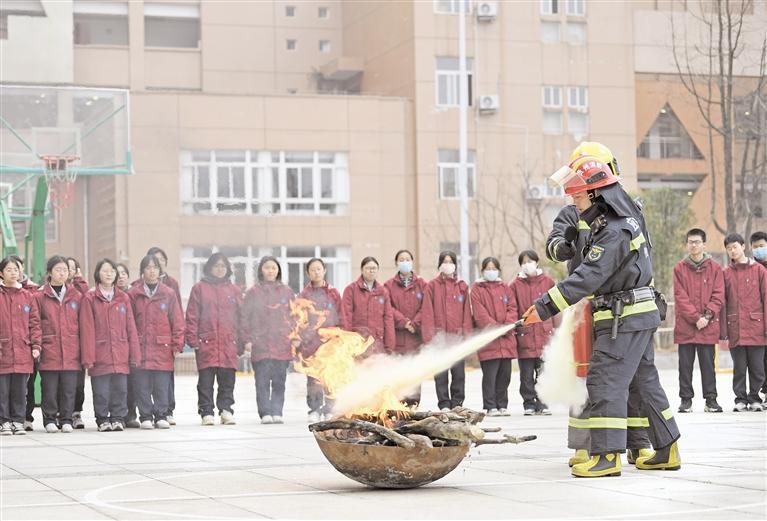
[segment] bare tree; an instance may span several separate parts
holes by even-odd
[[[672,42],[673,56],[679,78],[692,97],[707,127],[711,176],[711,219],[716,228],[722,233],[740,230],[750,235],[756,208],[764,205],[763,193],[767,185],[767,117],[765,108],[767,103],[767,38],[762,21],[753,18],[754,0],[700,0],[696,2],[685,2],[696,25],[703,28],[702,43],[690,47],[686,27],[678,27],[675,14],[671,13]],[[717,205],[717,192],[719,185],[724,189],[725,221],[719,221]],[[760,47],[748,46],[747,41],[752,32],[760,39]],[[738,76],[739,67],[747,67],[755,72],[746,76]]]

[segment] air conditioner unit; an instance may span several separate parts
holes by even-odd
[[[547,195],[547,189],[546,185],[532,185],[527,189],[526,198],[528,200],[540,200],[544,199]]]
[[[479,112],[485,114],[489,114],[497,112],[500,106],[499,97],[498,95],[483,95],[479,97],[478,106]]]
[[[494,21],[497,16],[498,12],[498,6],[497,2],[493,1],[479,1],[476,5],[476,17],[479,22],[489,22]]]

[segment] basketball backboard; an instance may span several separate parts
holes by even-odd
[[[69,166],[79,175],[115,175],[131,173],[129,91],[119,89],[99,89],[68,87],[0,85],[0,174],[45,174],[44,156],[74,155],[80,158]]]

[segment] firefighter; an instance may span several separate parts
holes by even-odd
[[[546,252],[549,259],[555,262],[567,262],[568,273],[572,273],[582,262],[582,252],[590,233],[590,228],[585,221],[580,219],[578,209],[572,204],[561,209],[554,222],[552,231],[547,239]],[[651,456],[653,451],[645,427],[650,421],[640,415],[641,401],[632,382],[628,399],[627,460],[629,464],[634,464],[639,456]],[[588,448],[590,444],[587,411],[585,407],[581,412],[571,409],[568,424],[568,447],[577,451],[568,461],[569,467],[589,460]],[[592,340],[592,320],[583,320],[578,327],[574,342],[576,370],[579,377],[585,377],[588,369]],[[606,163],[615,177],[621,175],[617,160],[608,147],[598,142],[581,142],[571,153],[570,162],[582,156],[593,156]]]
[[[569,277],[548,291],[525,314],[526,325],[550,318],[586,297],[593,295],[594,346],[587,378],[587,387],[589,396],[587,424],[590,430],[590,460],[572,466],[572,475],[579,477],[595,477],[621,475],[620,454],[626,450],[627,438],[629,388],[633,381],[640,396],[642,409],[650,418],[648,434],[656,451],[653,455],[641,456],[635,461],[638,469],[676,470],[681,467],[677,442],[680,434],[654,364],[653,335],[660,323],[660,315],[655,292],[651,286],[652,276],[651,244],[647,241],[644,219],[637,205],[622,188],[607,164],[593,156],[582,156],[556,174],[568,195],[572,196],[581,218],[590,228],[580,264]]]

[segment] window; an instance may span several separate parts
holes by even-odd
[[[128,2],[85,2],[81,0],[76,0],[73,5],[74,43],[78,45],[129,45],[128,17]]]
[[[569,16],[585,16],[585,0],[567,0],[566,14]]]
[[[542,103],[544,108],[558,109],[562,108],[562,88],[558,86],[544,86],[542,90]]]
[[[573,45],[584,45],[587,40],[587,28],[586,24],[582,23],[567,22],[567,28],[568,42]]]
[[[588,91],[587,87],[568,87],[568,106],[571,111],[575,111],[584,112],[588,111]]]
[[[328,19],[329,17],[329,9],[330,8],[322,6],[318,8],[318,18],[323,19]]]
[[[299,293],[308,282],[305,271],[305,265],[312,257],[321,257],[325,263],[327,271],[326,280],[341,291],[351,282],[351,251],[350,247],[330,246],[275,246],[257,247],[249,246],[188,246],[182,248],[180,290],[185,299],[193,285],[202,278],[203,268],[211,253],[220,252],[227,256],[232,266],[234,283],[244,290],[250,287],[258,280],[257,270],[261,257],[269,255],[277,257],[282,270],[282,281],[289,285],[294,293]]]
[[[559,13],[559,4],[558,0],[540,0],[540,13],[544,15],[550,15]]]
[[[325,53],[329,53],[331,49],[331,42],[328,40],[320,40],[319,43],[319,48],[320,52]]]
[[[667,104],[661,110],[658,116],[639,147],[637,153],[638,157],[652,159],[703,159],[702,155],[679,120]]]
[[[458,14],[463,7],[463,13],[469,13],[471,10],[471,0],[434,0],[433,5],[434,12],[438,14]]]
[[[563,130],[563,117],[561,111],[554,112],[552,111],[544,111],[543,116],[543,134],[562,134]]]
[[[541,39],[543,43],[551,44],[560,42],[560,22],[555,22],[541,21]]]
[[[294,39],[287,39],[286,42],[286,49],[289,50],[296,50],[297,46],[297,41]]]
[[[193,4],[166,4],[144,3],[145,27],[145,46],[152,47],[198,48],[200,37],[200,16],[199,5]]]
[[[589,121],[588,114],[577,112],[568,112],[568,131],[576,140],[580,140],[589,134]]]
[[[287,5],[289,6],[285,6],[285,16],[288,17],[295,17],[296,9],[296,7],[291,5]]]
[[[436,57],[436,64],[435,80],[436,88],[436,102],[437,106],[446,107],[455,107],[459,106],[459,59],[454,57]],[[468,89],[468,104],[472,106],[472,75],[473,59],[467,57],[466,62]]]
[[[440,199],[458,199],[460,196],[459,191],[459,151],[452,149],[440,149],[438,152],[438,178]],[[475,152],[469,149],[467,159],[467,194],[469,198],[474,198],[476,189],[475,162]]]
[[[347,154],[331,152],[301,152],[222,150],[183,151],[181,156],[182,172],[182,206],[186,214],[250,214],[261,215],[282,214],[323,215],[345,215],[349,200],[347,161]]]

